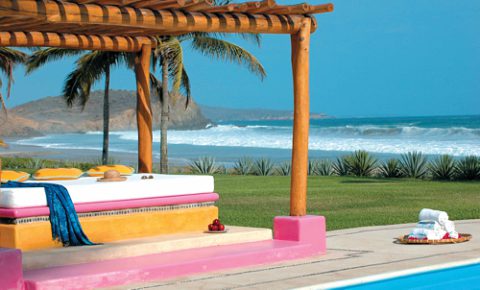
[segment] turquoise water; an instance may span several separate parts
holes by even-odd
[[[437,290],[442,289],[453,289],[457,290],[464,289],[480,289],[480,264],[475,264],[464,266],[426,272],[378,281],[345,287],[335,288],[333,289],[416,289],[433,289]]]
[[[408,117],[384,118],[351,118],[311,120],[309,141],[310,157],[320,159],[332,159],[356,150],[365,150],[375,154],[380,159],[390,158],[411,151],[420,151],[427,155],[449,154],[458,157],[473,155],[480,156],[480,115],[472,116]],[[248,156],[255,158],[266,157],[276,161],[289,160],[292,143],[292,120],[260,120],[258,121],[238,121],[220,122],[214,126],[200,130],[168,130],[169,157],[180,159],[195,159],[201,156],[213,156],[220,162],[235,162],[239,157]],[[49,135],[30,139],[19,140],[15,143],[26,145],[35,145],[53,149],[85,149],[102,150],[102,132],[88,132],[86,133]],[[110,152],[137,152],[137,131],[122,131],[110,133]],[[154,131],[154,148],[159,148],[159,131]],[[153,156],[159,158],[157,149]]]

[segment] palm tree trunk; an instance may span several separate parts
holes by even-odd
[[[168,163],[167,140],[167,133],[169,117],[169,104],[168,81],[168,62],[162,57],[162,84],[163,98],[161,106],[162,106],[161,111],[161,140],[160,144],[161,148],[160,173],[164,174],[168,174]]]
[[[104,93],[103,116],[103,141],[102,160],[102,164],[105,164],[104,165],[108,163],[108,159],[109,137],[109,121],[110,117],[109,110],[109,95],[110,73],[110,69],[111,68],[107,67],[105,73],[105,89]]]

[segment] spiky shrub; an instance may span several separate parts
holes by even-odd
[[[46,163],[42,160],[37,158],[33,158],[29,160],[28,164],[28,168],[31,168],[32,170],[36,170],[40,169],[44,167],[44,163]]]
[[[385,162],[381,164],[379,168],[379,172],[380,176],[388,178],[397,178],[402,176],[402,174],[400,168],[400,162],[396,159],[390,159]]]
[[[428,164],[428,168],[432,179],[439,180],[449,180],[453,179],[455,175],[455,171],[456,163],[452,156],[448,155],[442,155],[434,160]]]
[[[233,168],[235,173],[241,175],[247,175],[251,173],[253,165],[253,161],[249,158],[247,157],[243,157],[238,160],[235,163]]]
[[[341,157],[336,159],[335,162],[332,163],[332,169],[334,174],[340,176],[345,176],[350,174],[350,156],[343,156]]]
[[[117,164],[120,162],[115,159],[116,158],[110,157],[107,160],[106,165],[112,165]],[[92,163],[96,166],[104,165],[103,162],[102,158],[98,158],[94,160],[93,161]]]
[[[308,175],[318,175],[318,163],[320,163],[316,160],[309,160],[308,165]]]
[[[278,175],[287,176],[291,174],[291,163],[287,161],[280,164],[277,169]]]
[[[229,171],[227,167],[223,165],[220,165],[215,173],[219,174],[223,174],[225,175],[229,174]]]
[[[332,162],[328,160],[320,160],[317,165],[318,175],[323,176],[328,176],[332,175]]]
[[[257,160],[256,160],[254,164],[253,171],[255,175],[263,176],[267,176],[272,174],[273,173],[274,165],[272,161],[270,159],[266,158],[262,158]]]
[[[427,174],[427,158],[420,152],[415,151],[409,152],[401,155],[400,170],[403,176],[411,178],[424,178]]]
[[[189,167],[191,172],[193,173],[206,174],[214,174],[218,172],[219,171],[219,167],[216,163],[215,158],[211,157],[208,157],[204,156],[206,157],[201,157],[197,160],[192,162]]]
[[[25,168],[29,168],[32,159],[31,158],[11,157],[2,157],[2,166],[4,170],[10,169],[11,170],[21,169]]]
[[[475,156],[468,156],[464,158],[463,158],[457,162],[455,172],[455,176],[457,179],[464,180],[469,180],[480,179],[480,158]]]
[[[349,170],[351,174],[362,177],[371,176],[375,169],[376,169],[377,159],[367,152],[363,150],[356,150],[348,159],[350,170]]]

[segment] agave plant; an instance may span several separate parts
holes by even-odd
[[[357,150],[349,157],[348,161],[350,168],[350,173],[354,175],[363,177],[367,176],[371,176],[375,169],[376,169],[377,159],[375,158],[367,152],[362,150]]]
[[[427,173],[427,158],[420,152],[415,151],[413,152],[409,152],[406,154],[402,154],[400,164],[400,170],[403,176],[411,178],[424,178]]]
[[[278,174],[283,176],[287,176],[291,174],[291,163],[287,161],[280,164],[277,169]]]
[[[318,175],[318,160],[309,160],[308,165],[308,175]]]
[[[469,180],[480,179],[480,158],[475,156],[468,156],[458,161],[456,165],[456,178],[463,180]]]
[[[429,162],[428,168],[433,179],[440,180],[450,180],[454,178],[455,172],[455,160],[449,155],[442,155],[430,163]]]
[[[342,156],[341,158],[337,158],[332,164],[333,173],[339,176],[345,176],[350,174],[350,156]]]
[[[397,178],[402,176],[402,174],[400,168],[400,164],[398,160],[396,159],[389,159],[389,160],[380,165],[379,170],[380,176],[388,178]]]
[[[319,161],[317,165],[317,169],[318,175],[323,176],[328,176],[332,175],[332,162],[328,160],[321,160],[323,161]]]
[[[45,162],[42,160],[37,158],[33,158],[28,161],[28,168],[32,169],[33,170],[41,169],[41,168],[45,167],[44,164]]]
[[[235,163],[233,168],[235,172],[236,173],[240,175],[247,175],[251,173],[253,165],[253,163],[251,159],[247,157],[242,157]]]
[[[219,167],[216,163],[215,158],[211,157],[208,157],[204,156],[206,157],[201,157],[197,160],[192,162],[189,167],[191,171],[191,172],[195,173],[204,174],[214,174],[218,172],[220,168]]]
[[[270,159],[266,158],[262,158],[257,160],[256,159],[254,166],[254,170],[253,170],[256,175],[265,176],[271,175],[273,171],[274,167],[274,165]]]

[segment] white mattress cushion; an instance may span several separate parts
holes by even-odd
[[[60,184],[66,187],[74,203],[109,201],[148,198],[168,196],[183,195],[214,192],[214,181],[213,176],[179,175],[138,174],[127,177],[127,180],[122,182],[97,182],[97,177],[87,177],[74,180],[50,181],[48,183]],[[7,188],[0,189],[0,207],[9,208],[16,208],[38,206],[46,206],[47,204],[45,193],[43,188]],[[154,179],[140,179],[144,175],[153,175]]]

